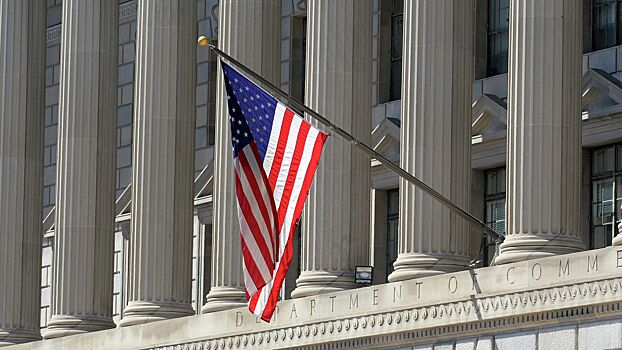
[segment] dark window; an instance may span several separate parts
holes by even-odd
[[[618,232],[617,225],[622,219],[622,144],[617,145],[613,145],[594,150],[592,154],[592,187],[590,249],[602,248],[611,245],[612,239]]]
[[[489,0],[488,15],[489,15],[488,24],[488,76],[492,76],[508,72],[508,53],[509,31],[509,0]]]
[[[59,4],[58,5],[54,5],[47,8],[47,27],[50,27],[58,25],[61,23],[62,15],[62,6],[63,5]]]
[[[388,191],[388,201],[387,224],[387,254],[386,258],[387,268],[386,266],[387,278],[394,270],[393,263],[397,260],[398,250],[398,234],[399,212],[399,189]]]
[[[403,0],[393,0],[393,6],[391,14],[391,51],[390,74],[390,90],[389,95],[390,101],[399,100],[401,96],[402,55],[403,35]]]
[[[621,8],[622,2],[621,0],[593,0],[592,16],[593,22],[592,34],[593,38],[593,49],[598,50],[615,46],[620,43],[621,39],[620,17],[622,14]]]
[[[506,172],[505,168],[491,170],[486,172],[485,211],[485,216],[486,224],[501,235],[505,235],[505,219],[506,183]],[[484,257],[483,262],[485,266],[489,265],[495,253],[495,241],[486,235],[483,239],[485,240],[484,251]]]

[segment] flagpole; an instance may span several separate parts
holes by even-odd
[[[383,165],[391,170],[399,176],[420,189],[443,204],[449,209],[464,219],[479,227],[499,245],[504,238],[483,222],[461,208],[457,206],[444,196],[390,160],[374,150],[369,146],[356,138],[332,122],[268,81],[240,62],[210,43],[206,37],[202,36],[198,38],[198,46],[207,47],[214,53],[232,63],[247,74],[260,82],[269,90],[281,98],[286,100],[286,104],[290,105],[299,110],[304,112],[361,150],[369,157],[377,160]]]

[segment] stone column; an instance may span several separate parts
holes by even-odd
[[[468,211],[470,204],[470,178],[471,106],[473,58],[473,0],[414,0],[405,2],[404,13],[401,131],[401,166],[460,207]],[[398,258],[394,265],[394,272],[388,277],[391,282],[416,278],[460,270],[467,267],[469,225],[435,200],[414,186],[400,179],[400,194]]]
[[[46,2],[37,0],[0,0],[0,346],[16,344],[40,339],[40,293],[42,218],[42,166],[43,162],[42,127],[44,84],[46,20]]]
[[[581,0],[527,0],[510,2],[510,58],[509,71],[507,161],[507,201],[506,238],[496,262],[501,264],[579,251],[584,247],[580,239],[581,215],[581,93],[582,67],[582,15],[583,5]]]
[[[113,270],[115,199],[117,76],[118,0],[64,0],[63,5],[57,175],[54,258],[53,269],[52,316],[44,335],[46,339],[111,328],[115,326],[112,320]]]
[[[370,171],[370,160],[350,144],[336,135],[328,140],[302,215],[301,274],[297,281],[297,287],[291,294],[295,298],[354,288],[354,270],[356,265],[369,265]],[[368,144],[371,138],[372,8],[371,0],[315,0],[308,3],[308,23],[305,100],[309,106]]]
[[[242,259],[233,172],[230,130],[222,71],[218,67],[217,78],[217,98],[215,130],[214,187],[214,207],[211,279],[211,288],[201,312],[206,313],[243,306],[246,304],[242,271]],[[278,86],[280,74],[280,38],[281,0],[221,0],[219,4],[219,48]]]
[[[132,183],[132,213],[130,247],[128,301],[120,326],[125,326],[190,315],[194,313],[191,304],[194,154],[196,65],[196,0],[170,0],[164,1],[138,0],[137,45]]]

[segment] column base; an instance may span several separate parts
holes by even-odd
[[[206,298],[206,302],[201,309],[202,314],[232,309],[246,306],[247,304],[244,290],[242,290],[232,287],[213,287],[208,294]]]
[[[504,264],[522,261],[578,252],[586,248],[579,238],[575,237],[557,237],[550,235],[516,234],[514,235],[506,235],[505,241],[500,245],[500,253],[495,260],[495,264]]]
[[[468,258],[460,256],[439,255],[416,253],[407,253],[405,254],[400,254],[394,264],[394,271],[388,277],[388,282],[395,282],[420,278],[459,271],[466,270],[468,266]]]
[[[20,344],[29,342],[41,340],[42,338],[39,330],[17,329],[0,329],[0,347]]]
[[[315,271],[307,271],[302,273],[296,281],[297,288],[291,292],[292,298],[298,298],[341,291],[356,288],[359,286],[354,281],[354,272],[341,272]]]
[[[123,317],[119,323],[119,327],[123,327],[141,324],[176,318],[194,315],[195,312],[189,304],[181,303],[155,302],[133,301],[128,304],[123,313]]]
[[[104,330],[112,328],[116,326],[111,317],[91,316],[54,315],[53,315],[48,324],[47,329],[43,335],[44,339],[51,339],[79,334]]]

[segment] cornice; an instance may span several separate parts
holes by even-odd
[[[615,318],[619,320],[622,316],[622,247],[611,247],[602,249],[446,274],[406,281],[383,284],[345,291],[281,301],[271,323],[264,323],[243,308],[174,319],[39,342],[32,342],[16,348],[31,349],[81,348],[104,343],[108,348],[123,349],[145,348],[154,349],[205,350],[226,349],[306,349],[311,350],[357,348],[371,349],[469,337],[484,336],[536,329],[541,327],[575,324],[600,319]]]
[[[420,342],[428,342],[436,338],[453,335],[459,336],[489,333],[512,329],[524,329],[559,323],[618,316],[622,315],[622,279],[614,278],[597,281],[482,298],[379,313],[363,316],[331,320],[309,324],[180,344],[175,348],[182,350],[289,348],[316,350],[321,349],[326,341],[331,343],[330,349],[360,347],[368,348],[376,344],[381,345]],[[573,301],[583,305],[564,307]],[[169,345],[153,349],[170,349]],[[508,311],[512,314],[503,316],[504,311]],[[607,300],[611,301],[606,303],[594,303]],[[302,345],[309,342],[317,344]]]
[[[305,316],[304,305],[310,302],[311,298],[287,301],[279,304],[281,315],[277,315],[274,326],[259,324],[255,327],[242,325],[244,311],[227,311],[235,314],[235,327],[230,326],[226,335],[176,344],[163,345],[155,349],[166,349],[173,345],[178,349],[286,349],[290,348],[316,350],[323,349],[370,348],[429,342],[440,338],[461,337],[530,329],[546,326],[622,316],[622,277],[618,271],[622,266],[622,249],[611,248],[543,259],[421,279],[417,284],[425,285],[431,281],[435,296],[428,296],[424,288],[414,289],[406,284],[391,284],[338,293],[326,296],[316,303],[327,309],[327,299],[338,298],[341,311],[332,317],[326,312],[313,319]],[[373,295],[373,304],[382,308],[377,311],[363,303]],[[359,313],[346,312],[349,294],[350,309]],[[420,290],[423,303],[417,305]],[[394,292],[399,289],[398,303]],[[242,326],[235,332],[238,323]],[[295,311],[297,318],[291,319]],[[354,299],[357,307],[352,308]]]

